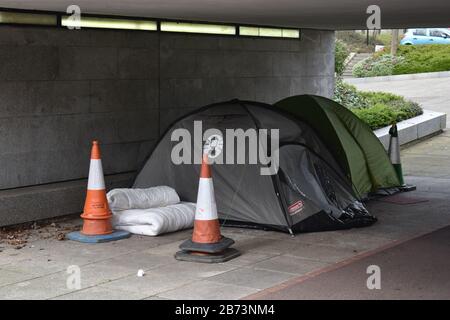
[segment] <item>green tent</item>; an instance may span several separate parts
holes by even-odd
[[[367,124],[362,121],[345,107],[332,100],[323,97],[312,95],[300,95],[286,98],[276,103],[275,106],[306,122],[313,127],[351,180],[355,191],[361,196],[365,195],[370,192],[374,192],[380,189],[400,186],[400,182],[383,146]]]

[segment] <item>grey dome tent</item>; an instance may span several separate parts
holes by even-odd
[[[183,201],[196,202],[200,165],[187,163],[174,164],[171,157],[174,147],[181,143],[171,136],[182,128],[194,137],[196,133],[194,121],[201,121],[202,130],[215,129],[223,133],[224,147],[232,141],[227,141],[226,129],[241,129],[245,131],[249,129],[279,129],[279,169],[275,175],[261,175],[261,168],[269,166],[260,163],[244,164],[233,163],[213,164],[212,168],[216,200],[220,219],[226,225],[272,228],[289,232],[303,232],[332,230],[366,226],[375,222],[376,218],[370,215],[354,193],[351,181],[345,174],[313,129],[308,125],[276,107],[256,102],[234,100],[203,107],[179,119],[166,131],[138,174],[133,188],[145,188],[160,185],[168,185],[176,190]],[[201,154],[204,141],[199,143],[191,143],[187,153],[192,155],[196,152]],[[227,158],[227,148],[223,147],[223,159]],[[269,155],[275,154],[274,150],[264,150]],[[251,144],[247,144],[246,160]]]

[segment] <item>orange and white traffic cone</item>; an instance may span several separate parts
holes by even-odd
[[[112,215],[108,205],[100,151],[98,141],[93,141],[89,173],[87,192],[83,213],[81,216],[84,220],[81,232],[73,232],[68,235],[68,239],[78,241],[92,243],[112,241],[129,237],[131,233],[124,231],[113,231],[111,220]]]
[[[237,250],[229,247],[234,244],[233,240],[221,235],[216,203],[215,199],[213,182],[211,173],[211,169],[208,163],[208,154],[204,152],[201,167],[198,193],[193,234],[191,239],[184,242],[179,246],[181,250],[174,255],[177,260],[212,263],[224,262],[241,255]]]
[[[215,199],[213,182],[210,168],[208,161],[207,154],[205,154],[202,162],[200,175],[198,192],[195,216],[194,229],[192,237],[192,241],[198,243],[216,243],[221,240],[220,227],[219,223],[216,203]]]

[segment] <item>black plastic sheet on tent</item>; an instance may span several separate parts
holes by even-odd
[[[255,102],[234,100],[203,107],[175,122],[162,137],[135,180],[133,188],[144,188],[160,185],[167,185],[175,188],[182,200],[196,202],[200,164],[174,164],[171,159],[172,148],[180,142],[171,140],[173,131],[180,128],[187,129],[194,137],[194,121],[201,121],[203,132],[208,129],[217,129],[224,133],[226,129],[279,129],[279,168],[276,175],[260,175],[261,164],[221,164],[214,164],[212,168],[216,200],[220,218],[225,225],[255,226],[275,229],[291,232],[303,232],[332,230],[366,226],[375,222],[376,218],[370,215],[354,194],[351,182],[310,126],[272,106]],[[191,154],[201,151],[202,145],[192,143]],[[270,155],[272,150],[266,150]]]

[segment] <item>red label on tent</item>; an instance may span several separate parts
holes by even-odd
[[[288,207],[288,211],[290,215],[294,215],[298,213],[302,210],[304,206],[304,202],[302,200],[298,200],[300,201],[297,201]]]

